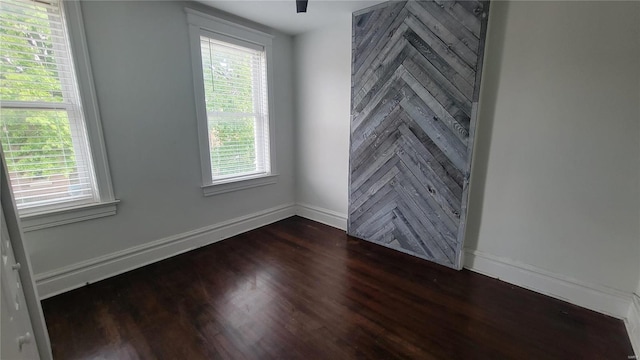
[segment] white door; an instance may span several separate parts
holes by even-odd
[[[35,285],[29,257],[25,246],[19,217],[12,194],[7,170],[1,147],[0,149],[0,266],[0,359],[5,360],[37,359],[48,360],[52,358],[50,343],[41,306]]]
[[[1,285],[1,293],[0,334],[1,340],[0,359],[40,359],[34,337],[30,317],[28,312],[19,274],[22,264],[16,262],[11,243],[4,214],[0,206],[1,227],[0,231],[1,249],[0,271]]]

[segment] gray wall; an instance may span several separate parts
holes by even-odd
[[[471,192],[467,248],[514,261],[587,283],[603,285],[629,293],[636,289],[639,275],[640,161],[640,111],[638,104],[640,89],[640,4],[629,2],[493,2],[483,83]],[[298,183],[296,196],[299,201],[346,214],[347,170],[347,145],[343,142],[348,133],[349,109],[335,94],[349,95],[350,19],[345,18],[333,26],[295,37],[298,100],[296,136],[299,140],[297,164]]]
[[[351,15],[345,14],[337,18],[335,23],[321,30],[310,32],[294,37],[295,78],[296,90],[296,198],[297,202],[335,211],[347,215],[347,199],[349,139],[349,125],[351,90]]]
[[[286,35],[276,34],[273,45],[275,71],[274,78],[276,147],[279,176],[278,184],[204,198],[200,187],[201,183],[188,29],[184,7],[203,8],[187,2],[153,1],[125,2],[91,1],[82,3],[88,44],[116,197],[122,201],[115,216],[26,233],[26,237],[36,274],[122,250],[173,235],[203,227],[294,201],[293,180],[292,38]]]
[[[631,2],[528,2],[500,4],[497,10],[487,61],[488,68],[483,91],[481,119],[485,121],[478,133],[478,146],[483,149],[477,153],[470,212],[476,213],[477,226],[469,234],[467,246],[498,256],[511,258],[558,274],[631,292],[638,280],[639,196],[639,117],[637,102],[640,91],[640,4]]]

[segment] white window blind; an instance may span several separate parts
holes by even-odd
[[[268,111],[265,49],[260,46],[251,44],[243,46],[217,40],[203,35],[200,39],[208,132],[211,166],[212,181],[270,173]]]
[[[18,209],[23,213],[50,208],[65,207],[95,202],[99,199],[74,68],[67,30],[64,21],[61,3],[26,0],[0,0],[0,137]]]

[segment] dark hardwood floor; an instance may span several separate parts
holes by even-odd
[[[458,272],[382,247],[349,237],[342,231],[296,216],[212,245],[45,300],[43,306],[56,359],[344,359],[354,358],[389,359],[399,358],[422,359],[626,359],[633,351],[622,321],[587,310],[465,270]]]

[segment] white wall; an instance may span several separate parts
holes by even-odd
[[[636,287],[635,292],[634,292],[637,297],[640,297],[640,269],[639,271],[638,282]],[[640,258],[639,257],[638,262],[640,262]]]
[[[492,2],[488,40],[470,203],[467,248],[582,282],[617,289],[629,295],[637,287],[638,279],[640,171],[638,155],[640,150],[639,127],[640,61],[640,4],[629,2]],[[336,95],[347,96],[350,71],[350,19],[345,18],[330,28],[295,37],[298,100],[296,136],[299,140],[297,164],[297,200],[333,211],[347,212],[347,146],[342,142],[348,135],[349,109]]]
[[[557,2],[497,4],[496,32],[492,30],[487,59],[488,66],[482,96],[481,127],[478,140],[479,149],[474,168],[479,176],[473,182],[470,213],[480,214],[477,234],[469,234],[468,246],[494,255],[508,257],[559,274],[629,292],[633,291],[638,280],[639,196],[639,117],[637,102],[640,91],[640,5],[636,3],[594,2],[567,3]]]
[[[351,90],[351,14],[344,14],[336,19],[336,23],[321,30],[305,33],[294,38],[295,77],[296,101],[296,201],[301,204],[306,204],[333,211],[346,216],[347,210],[348,157],[349,149],[349,121]]]
[[[82,3],[89,50],[116,197],[121,200],[117,215],[28,233],[26,237],[36,274],[47,272],[164,238],[263,210],[294,201],[293,161],[292,56],[292,37],[277,33],[273,43],[275,71],[275,124],[277,160],[279,175],[277,184],[204,198],[200,187],[201,183],[188,29],[184,7],[188,6],[214,14],[208,8],[181,1],[139,1],[133,2],[91,1]]]

